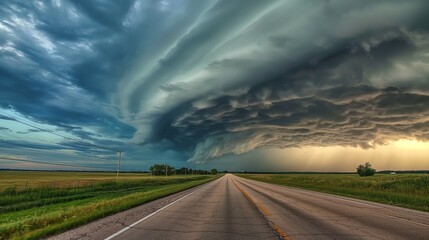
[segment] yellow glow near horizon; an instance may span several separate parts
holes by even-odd
[[[416,170],[429,169],[429,142],[424,142],[416,140],[406,139],[392,141],[385,145],[378,145],[374,148],[366,149],[359,148],[338,146],[326,147],[312,147],[281,149],[272,149],[267,152],[267,157],[273,160],[273,163],[279,168],[284,168],[291,171],[354,171],[357,165],[370,161],[377,170]]]
[[[399,148],[406,149],[428,149],[429,151],[429,142],[424,142],[416,140],[412,140],[404,139],[403,140],[393,141],[388,144],[391,145],[395,146]]]

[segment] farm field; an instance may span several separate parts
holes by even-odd
[[[355,174],[237,174],[238,176],[249,179],[270,183],[300,188],[338,195],[366,200],[414,209],[425,211],[429,211],[429,174],[398,174],[394,175],[384,174],[379,174],[369,177],[360,177]]]
[[[0,171],[0,191],[10,188],[14,188],[17,190],[22,190],[37,187],[48,187],[63,188],[89,186],[105,182],[116,182],[116,173],[112,172],[58,172],[36,171]],[[120,173],[119,182],[133,180],[139,180],[162,181],[166,178],[163,176],[151,176],[147,173]],[[168,176],[169,179],[178,178],[182,178],[185,176],[179,175]]]
[[[37,239],[41,237],[60,232],[108,215],[119,212],[164,196],[213,180],[216,176],[200,175],[172,176],[152,177],[146,174],[121,174],[119,181],[115,181],[116,173],[64,172],[50,172],[2,171],[0,177],[0,239]]]

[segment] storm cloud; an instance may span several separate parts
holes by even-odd
[[[240,154],[263,148],[285,148],[315,146],[349,146],[367,149],[401,139],[429,140],[429,20],[426,11],[429,7],[428,1],[316,1],[184,1],[56,1],[9,1],[0,7],[0,108],[12,110],[37,122],[54,126],[75,136],[98,144],[118,146],[132,144],[153,154],[169,149],[177,153],[178,160],[201,163],[230,154]],[[58,143],[63,147],[78,148],[75,144]]]

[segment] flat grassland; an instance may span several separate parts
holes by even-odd
[[[90,186],[101,183],[110,182],[116,182],[116,173],[110,172],[60,172],[38,171],[0,171],[0,191],[7,189],[14,188],[17,190],[22,190],[31,188],[46,187],[64,188]],[[156,176],[151,176],[146,173],[120,173],[119,181],[140,180],[157,180],[161,181],[166,178],[163,176],[158,177]],[[179,175],[168,176],[169,179],[176,178],[182,178],[185,176]],[[191,175],[187,175],[189,178]]]
[[[360,177],[355,174],[237,174],[238,176],[259,181],[300,188],[322,192],[355,198],[377,202],[424,211],[429,211],[429,174],[398,174],[394,175],[384,174],[379,174],[369,177]]]
[[[115,181],[116,173],[76,172],[54,172],[0,171],[0,239],[34,239],[60,232],[108,215],[119,212],[197,185],[213,180],[216,176],[188,175],[184,176],[152,177],[146,174],[121,174],[119,181]]]

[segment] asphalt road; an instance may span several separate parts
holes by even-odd
[[[207,184],[174,196],[166,203],[157,207],[151,207],[152,211],[148,212],[142,211],[139,217],[135,216],[118,225],[119,220],[111,220],[104,224],[94,223],[92,228],[81,228],[53,237],[57,239],[231,239],[429,239],[429,213],[411,210],[380,204],[298,189],[274,185],[240,178],[230,174]],[[137,210],[129,210],[131,214]],[[112,215],[109,219],[116,219]]]
[[[131,228],[115,236],[110,239],[229,239],[278,239],[274,231],[263,218],[255,207],[251,205],[241,192],[237,188],[234,184],[232,175],[228,175],[207,185],[177,201],[151,217],[137,224]]]
[[[417,211],[381,204],[309,191],[253,181],[231,176],[242,190],[251,197],[255,204],[264,214],[268,220],[276,224],[286,235],[290,239],[429,239],[429,213]]]

